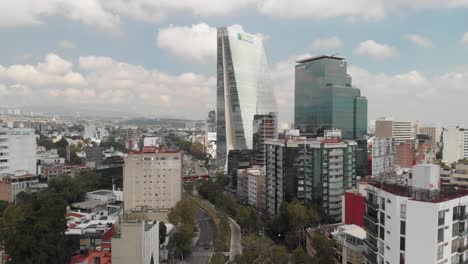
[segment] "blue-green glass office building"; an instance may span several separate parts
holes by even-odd
[[[341,129],[343,139],[358,139],[363,137],[367,132],[367,99],[361,95],[360,90],[352,86],[351,76],[347,72],[347,64],[344,58],[333,56],[320,56],[297,61],[295,68],[295,126],[304,134],[316,134],[320,135],[322,130],[329,129]]]

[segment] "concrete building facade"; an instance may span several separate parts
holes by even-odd
[[[181,152],[154,148],[143,148],[142,152],[130,152],[125,159],[125,165],[123,175],[123,186],[125,210],[135,211],[148,210],[163,211],[171,209],[177,202],[181,200],[182,186],[182,156]]]
[[[442,156],[442,160],[451,163],[456,162],[461,159],[468,158],[468,130],[457,126],[458,127],[448,127],[443,129],[442,135],[443,147]]]
[[[419,132],[420,134],[424,134],[429,136],[431,140],[431,142],[433,146],[437,146],[440,142],[441,138],[441,128],[437,127],[420,127]]]
[[[375,121],[375,138],[393,138],[396,145],[406,141],[412,139],[412,126],[410,121],[396,121],[390,118],[382,118]]]
[[[131,263],[146,264],[156,264],[160,263],[159,258],[159,223],[155,221],[129,221],[125,220],[120,225],[120,229],[117,236],[112,239],[112,264],[127,264]]]
[[[3,173],[10,174],[14,174],[18,170],[25,170],[31,174],[37,174],[37,165],[36,155],[37,147],[35,134],[33,129],[21,128],[0,128],[0,178]]]
[[[16,202],[16,198],[19,193],[28,191],[30,188],[39,183],[39,176],[32,174],[25,174],[24,170],[22,174],[21,171],[16,171],[16,174],[5,175],[0,178],[0,200],[7,201],[11,203]]]
[[[452,263],[465,263],[467,259],[467,244],[466,207],[468,203],[468,192],[464,190],[441,189],[439,182],[440,170],[439,166],[430,164],[417,164],[413,169],[413,174],[408,185],[390,181],[379,181],[369,182],[367,189],[366,210],[364,226],[367,236],[365,240],[366,248],[365,256],[368,263],[423,263],[427,264]]]

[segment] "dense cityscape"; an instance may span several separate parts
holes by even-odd
[[[468,129],[462,126],[462,115],[441,120],[428,114],[421,120],[412,120],[410,113],[392,116],[393,110],[413,103],[408,94],[394,93],[400,98],[375,107],[372,96],[358,86],[366,76],[344,53],[327,52],[326,45],[338,51],[342,44],[338,37],[314,41],[313,51],[290,60],[287,79],[281,81],[295,89],[277,89],[277,67],[269,66],[268,42],[276,41],[265,34],[249,32],[239,25],[211,27],[201,23],[191,26],[208,33],[213,55],[204,55],[204,47],[198,47],[195,61],[208,58],[214,77],[205,79],[192,73],[179,75],[175,80],[161,72],[97,56],[79,57],[79,67],[86,75],[74,71],[74,65],[52,52],[39,64],[0,66],[0,117],[0,264],[156,264],[160,263],[263,264],[463,264],[468,262]],[[39,25],[61,15],[74,21],[110,31],[113,26],[80,17],[84,9],[130,17],[147,15],[141,20],[152,21],[168,3],[149,3],[133,6],[102,4],[96,0],[90,0],[85,5],[67,3],[30,13]],[[398,55],[395,48],[367,39],[351,54],[372,56],[379,61]],[[412,71],[410,77],[397,74],[391,85],[425,82],[419,73]],[[402,37],[423,49],[436,46],[428,39],[415,34]],[[53,101],[44,95],[30,93],[24,83],[48,86],[47,95],[61,100]],[[172,25],[158,32],[157,46],[171,50],[175,38],[167,45],[162,39],[168,31],[181,29]],[[161,94],[154,98],[149,90],[175,91],[179,85],[188,88],[176,98]],[[460,68],[461,73],[435,78],[433,82],[466,79],[466,68]],[[103,94],[90,88],[74,90],[73,86],[87,87],[91,84],[117,87]],[[373,13],[347,14],[342,17],[376,19]],[[273,1],[258,6],[264,15],[272,11]],[[445,114],[451,105],[425,105]],[[76,48],[73,43],[64,41],[60,45],[65,51]],[[137,82],[131,74],[145,76],[151,83]],[[122,87],[138,90],[139,96],[121,91]],[[220,12],[206,2],[202,6],[214,14]],[[24,102],[44,100],[42,107]],[[115,31],[116,38],[127,38],[120,30]],[[463,45],[468,46],[468,32],[462,38]],[[377,55],[379,47],[387,51],[386,55]],[[290,120],[284,106],[293,109]],[[31,10],[41,6],[25,3]],[[195,111],[191,104],[206,110]],[[216,103],[205,103],[208,96]],[[468,5],[454,4],[449,9]],[[318,7],[311,0],[308,7]],[[204,12],[193,15],[209,16]],[[70,86],[62,91],[60,85]],[[16,94],[20,88],[25,94]]]

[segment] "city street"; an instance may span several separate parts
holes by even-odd
[[[198,209],[197,216],[197,220],[199,224],[200,232],[200,236],[198,241],[192,249],[190,256],[184,261],[177,262],[181,264],[183,263],[198,264],[204,264],[209,262],[209,258],[213,251],[213,246],[214,242],[216,235],[216,228],[210,217],[200,209]],[[204,246],[208,244],[208,249]]]

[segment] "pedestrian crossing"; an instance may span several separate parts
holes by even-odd
[[[195,251],[191,252],[190,256],[193,257],[206,257],[210,256],[211,252],[209,251]]]

